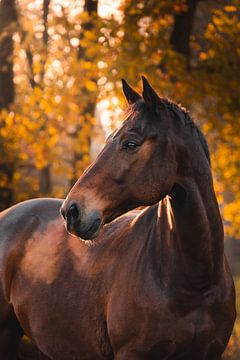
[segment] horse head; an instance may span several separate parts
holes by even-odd
[[[128,105],[124,120],[121,126],[109,136],[103,149],[95,161],[82,175],[70,191],[61,209],[62,214],[66,221],[67,228],[69,232],[84,239],[92,239],[96,237],[101,227],[122,214],[139,206],[151,205],[160,201],[172,190],[177,174],[177,153],[178,147],[176,142],[178,129],[173,124],[173,118],[168,106],[168,100],[160,98],[143,76],[143,89],[142,96],[134,90],[123,79],[123,89]]]

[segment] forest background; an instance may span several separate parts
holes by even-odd
[[[158,93],[171,98],[188,108],[206,136],[210,148],[215,187],[224,221],[227,251],[235,278],[237,290],[240,294],[240,241],[240,184],[239,180],[240,158],[240,90],[240,0],[144,0],[140,1],[128,0],[0,0],[0,211],[19,201],[40,196],[64,197],[68,191],[102,146],[108,133],[120,123],[125,104],[121,90],[121,78],[125,78],[135,89],[140,89],[140,75],[145,74]],[[224,359],[240,359],[240,321],[238,319]]]

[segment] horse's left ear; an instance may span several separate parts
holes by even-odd
[[[143,88],[142,96],[146,104],[152,112],[159,113],[160,108],[164,105],[161,99],[151,86],[147,80],[144,76],[142,76]]]

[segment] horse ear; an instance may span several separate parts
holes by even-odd
[[[124,79],[122,79],[122,86],[124,94],[128,103],[128,104],[132,104],[141,99],[141,97],[136,91],[132,89]]]
[[[144,76],[142,76],[143,88],[142,96],[146,104],[153,112],[158,113],[161,106],[163,106],[162,100],[161,99],[154,90],[151,86],[147,80]]]

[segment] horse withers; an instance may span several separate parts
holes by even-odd
[[[27,334],[40,351],[51,359],[62,360],[95,360],[99,359],[132,360],[154,359],[185,360],[220,360],[230,337],[235,318],[235,296],[233,282],[223,251],[223,227],[213,187],[208,148],[204,137],[187,112],[179,106],[168,100],[160,98],[144,77],[142,97],[123,81],[123,89],[129,105],[123,125],[109,137],[104,148],[98,157],[77,182],[64,201],[47,199],[27,201],[0,214],[0,353],[3,360],[15,359],[17,344],[23,333]],[[59,211],[60,206],[69,232],[66,232]],[[149,206],[141,211],[132,210],[140,206]]]

